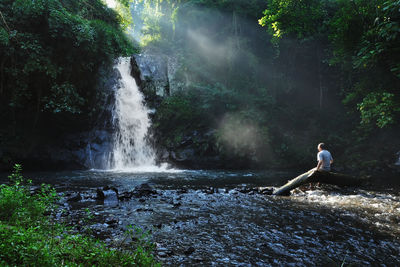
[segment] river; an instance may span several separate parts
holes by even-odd
[[[32,179],[35,185],[44,182],[54,185],[59,193],[63,193],[66,199],[80,191],[82,199],[78,201],[65,201],[63,209],[74,215],[68,220],[76,220],[72,224],[79,225],[81,221],[73,217],[83,213],[83,209],[89,209],[93,216],[93,228],[99,237],[111,244],[122,242],[123,238],[120,234],[131,224],[151,231],[151,239],[156,245],[154,253],[163,265],[184,266],[200,265],[213,266],[325,266],[331,264],[354,264],[358,266],[376,265],[383,266],[400,266],[400,196],[398,187],[377,188],[371,185],[358,188],[341,188],[324,186],[310,190],[297,190],[291,197],[277,197],[260,193],[254,187],[277,186],[299,173],[282,171],[180,171],[174,170],[167,172],[148,172],[136,173],[109,171],[84,171],[49,173],[26,173],[25,177]],[[116,188],[120,194],[131,190],[142,184],[148,184],[158,193],[133,197],[123,201],[107,196],[104,201],[95,200],[96,189],[107,186]]]

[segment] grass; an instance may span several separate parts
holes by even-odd
[[[0,266],[14,266],[18,265],[31,266],[159,266],[152,254],[152,246],[147,242],[140,242],[140,238],[130,249],[122,249],[110,248],[100,241],[92,237],[73,233],[71,229],[55,221],[51,216],[55,210],[58,197],[54,189],[47,185],[42,185],[40,190],[33,194],[30,190],[31,181],[25,181],[21,174],[21,165],[15,165],[13,174],[9,175],[10,185],[0,185]]]

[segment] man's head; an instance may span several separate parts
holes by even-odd
[[[318,144],[318,148],[317,146],[319,152],[320,151],[321,151],[325,149],[325,144],[323,143]]]

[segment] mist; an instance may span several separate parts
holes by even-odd
[[[238,113],[226,113],[220,121],[218,128],[218,139],[228,152],[232,154],[240,154],[241,156],[256,157],[259,148],[263,145],[262,134],[260,127],[252,121],[248,120],[243,120],[242,116]]]
[[[344,112],[340,98],[333,88],[339,86],[325,81],[335,75],[325,66],[319,63],[315,53],[322,44],[316,41],[312,43],[299,42],[289,37],[277,47],[271,41],[272,36],[257,23],[265,7],[265,3],[258,3],[259,14],[255,12],[246,14],[234,6],[224,5],[212,8],[190,2],[177,1],[156,3],[155,1],[135,1],[131,7],[133,18],[132,36],[141,44],[142,52],[176,60],[178,67],[175,78],[176,83],[185,85],[182,90],[196,99],[192,104],[201,113],[205,113],[205,124],[210,128],[217,130],[219,143],[234,154],[245,153],[250,159],[253,155],[261,153],[263,158],[284,157],[297,157],[299,149],[310,151],[308,158],[300,157],[296,160],[305,162],[314,158],[310,148],[315,147],[314,138],[329,132],[331,117]],[[250,3],[245,1],[239,2],[245,10]],[[319,110],[323,103],[325,110]]]

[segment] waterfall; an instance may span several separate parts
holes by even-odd
[[[119,87],[116,92],[115,107],[113,114],[113,119],[116,127],[116,131],[114,135],[113,157],[111,165],[114,169],[121,170],[152,170],[157,167],[155,165],[155,153],[148,141],[148,131],[151,124],[149,116],[149,111],[144,104],[144,98],[137,85],[135,79],[130,75],[131,71],[130,58],[120,58],[116,68],[119,72],[121,76]]]

